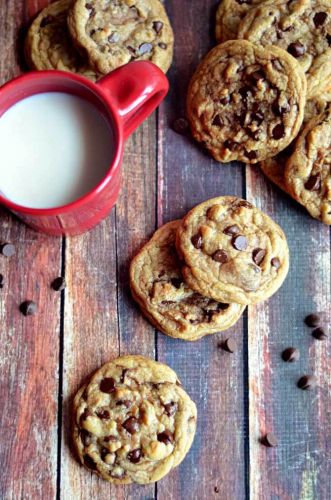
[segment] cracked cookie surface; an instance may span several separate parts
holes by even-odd
[[[272,5],[266,5],[262,4],[250,10],[239,26],[238,33],[238,38],[245,39],[263,46],[275,45],[287,51],[299,62],[307,77],[307,97],[312,97],[329,89],[331,85],[331,3],[327,0],[293,0],[291,1],[277,1]]]
[[[73,439],[81,462],[104,479],[117,484],[128,484],[133,482],[143,484],[154,482],[162,478],[182,461],[192,444],[196,427],[196,406],[181,386],[174,371],[164,364],[139,356],[130,355],[118,358],[104,365],[94,373],[89,382],[79,390],[74,399],[74,418]]]
[[[173,32],[167,15],[163,5],[159,0],[76,0],[71,9],[68,16],[68,24],[71,35],[78,45],[86,51],[91,63],[100,73],[105,74],[133,60],[148,60],[156,64],[165,72],[169,69],[172,60],[173,46]]]
[[[197,340],[205,335],[218,332],[229,328],[237,322],[245,308],[242,304],[224,304],[203,296],[188,287],[184,281],[181,272],[181,265],[175,248],[176,232],[182,221],[177,220],[168,223],[163,226],[154,234],[152,238],[140,251],[133,260],[130,267],[130,283],[133,296],[140,306],[146,317],[159,329],[170,336],[187,340]]]
[[[25,42],[25,54],[28,64],[32,69],[41,70],[48,70],[53,69],[74,72],[82,75],[94,81],[100,77],[74,48],[67,29],[67,17],[68,9],[72,4],[72,0],[58,0],[42,10],[30,26]]]
[[[295,199],[304,206],[313,217],[318,219],[327,224],[331,224],[331,104],[329,104],[324,112],[307,123],[295,142],[294,151],[286,162],[285,175],[286,188]]]
[[[218,7],[216,14],[216,23],[215,34],[216,38],[219,43],[229,40],[237,39],[239,24],[251,8],[263,2],[263,0],[222,0]]]
[[[185,264],[182,270],[184,278],[190,287],[215,300],[245,304],[252,304],[266,299],[273,295],[282,284],[287,274],[289,266],[289,252],[285,235],[279,226],[268,216],[245,200],[230,196],[225,196],[209,200],[193,208],[183,220],[181,225],[177,232],[176,244],[178,252],[183,258]]]
[[[216,160],[223,162],[237,160],[249,163],[256,163],[266,158],[272,157],[285,148],[297,134],[302,123],[306,96],[306,79],[298,62],[282,49],[275,47],[261,48],[241,39],[240,41],[229,41],[219,45],[210,51],[198,67],[190,83],[187,100],[187,111],[193,135],[196,140],[203,143]]]

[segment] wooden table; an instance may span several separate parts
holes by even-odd
[[[171,90],[165,102],[135,133],[127,143],[123,168],[123,186],[117,206],[103,223],[86,235],[61,240],[35,233],[6,212],[1,212],[0,240],[14,242],[18,253],[12,258],[0,257],[0,273],[4,275],[5,285],[0,291],[1,375],[1,500],[100,499],[220,500],[263,499],[269,500],[306,499],[330,500],[331,496],[331,457],[330,340],[317,342],[302,321],[307,313],[322,310],[330,314],[330,228],[310,218],[304,210],[267,181],[256,167],[217,164],[189,138],[175,133],[170,126],[174,119],[184,114],[187,83],[198,62],[214,42],[212,34],[216,0],[167,0],[166,4],[176,35],[174,63],[169,73]],[[291,267],[289,275],[281,290],[267,302],[251,307],[240,322],[228,332],[210,336],[196,343],[177,341],[158,333],[143,318],[129,294],[128,266],[133,255],[160,224],[184,215],[187,210],[202,200],[225,193],[245,197],[272,216],[286,232],[291,252]],[[110,359],[125,353],[139,353],[167,363],[176,370],[185,387],[198,406],[198,428],[193,447],[181,466],[156,485],[117,487],[107,484],[79,466],[70,450],[69,415],[72,396],[89,373]],[[49,2],[41,0],[0,0],[0,76],[3,83],[21,72],[16,47],[21,29],[37,11]],[[304,373],[316,373],[319,387],[312,391],[301,391],[296,386],[297,379]],[[17,307],[25,298],[38,302],[39,314],[25,318]],[[300,361],[285,365],[280,356],[283,349],[292,345],[300,348]],[[232,355],[216,347],[230,334],[237,338],[238,350]],[[280,441],[277,448],[266,448],[258,441],[266,431],[273,431]],[[64,274],[67,284],[65,292],[57,293],[50,289],[51,280]]]

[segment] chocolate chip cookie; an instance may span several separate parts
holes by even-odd
[[[28,32],[25,43],[25,53],[28,64],[32,69],[41,70],[48,70],[53,69],[73,72],[78,73],[94,81],[98,79],[99,75],[92,69],[87,61],[75,49],[69,35],[67,27],[67,16],[68,10],[72,3],[72,0],[60,0],[53,3],[41,11],[31,25]]]
[[[200,204],[191,210],[183,220],[177,232],[176,246],[179,253],[185,262],[182,272],[185,280],[189,286],[200,293],[222,302],[233,302],[243,304],[252,304],[266,299],[273,295],[282,284],[287,274],[289,266],[289,252],[285,235],[279,226],[268,216],[245,200],[230,196],[225,196],[212,199]]]
[[[157,481],[163,477],[183,460],[191,445],[195,434],[197,413],[195,404],[181,386],[174,371],[164,364],[139,356],[124,356],[106,364],[96,371],[87,384],[80,389],[74,399],[73,410],[74,421],[73,430],[73,439],[80,461],[88,468],[109,482],[120,484],[138,483],[145,484]]]
[[[298,133],[302,122],[306,97],[306,79],[298,62],[285,51],[277,47],[262,48],[243,40],[225,42],[212,49],[199,66],[192,79],[188,90],[187,111],[194,137],[206,147],[216,160],[223,162],[237,160],[249,163],[255,163],[274,156],[288,145]]]
[[[300,134],[295,144],[294,151],[287,161],[285,171],[285,180],[287,189],[294,198],[305,207],[312,216],[327,224],[331,224],[331,104],[329,104],[324,112],[307,123],[305,127]]]
[[[255,6],[263,2],[263,0],[222,0],[216,12],[216,25],[215,32],[216,38],[219,43],[229,40],[237,39],[238,29],[240,23],[250,9]]]
[[[312,97],[328,90],[331,85],[331,4],[329,0],[297,0],[287,1],[277,1],[272,5],[260,5],[249,11],[241,23],[238,30],[238,38],[242,38],[263,46],[275,45],[287,51],[299,62],[307,77],[307,96]]]
[[[275,184],[287,194],[287,190],[285,180],[285,168],[286,162],[289,156],[288,149],[290,148],[286,148],[286,149],[277,155],[276,157],[265,160],[259,163],[259,166],[265,175]]]
[[[140,306],[143,312],[152,323],[160,330],[173,337],[191,341],[197,340],[207,334],[215,333],[231,327],[240,317],[245,307],[238,304],[224,304],[202,296],[188,287],[184,281],[181,272],[181,265],[175,247],[176,232],[182,221],[171,221],[159,229],[148,243],[144,246],[133,260],[130,269],[130,283],[133,296]]]
[[[118,67],[134,60],[149,60],[157,65],[165,72],[169,69],[172,60],[173,46],[173,32],[168,18],[162,3],[158,0],[76,0],[68,16],[68,24],[71,35],[78,45],[85,50],[92,65],[102,74],[106,74]]]

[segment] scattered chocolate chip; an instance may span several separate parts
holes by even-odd
[[[139,46],[139,55],[143,55],[151,52],[153,47],[152,44],[148,43],[144,43]]]
[[[129,461],[135,464],[139,462],[141,458],[142,454],[141,449],[137,448],[139,449],[135,449],[128,453],[127,457]]]
[[[239,91],[238,91],[241,96],[244,100],[247,99],[248,93],[252,91],[251,90],[249,87],[246,86],[241,88],[240,87]]]
[[[96,411],[97,416],[102,419],[108,419],[110,418],[110,414],[108,410],[101,410],[97,412]]]
[[[300,353],[299,350],[293,347],[289,347],[282,352],[282,357],[283,361],[288,362],[293,362],[297,361],[300,357]]]
[[[0,288],[3,288],[3,276],[4,275],[0,274]]]
[[[227,95],[219,100],[220,104],[225,105],[229,104],[231,100],[231,97],[229,93],[228,95]]]
[[[231,241],[232,245],[236,250],[240,251],[244,251],[247,247],[247,240],[245,236],[241,235],[234,235]]]
[[[122,383],[126,382],[125,381],[125,378],[126,374],[128,371],[128,369],[123,369],[121,374],[120,381]]]
[[[257,154],[256,151],[245,151],[245,155],[249,160],[253,160],[257,158]]]
[[[162,42],[161,42],[157,44],[159,45],[158,46],[162,49],[164,50],[167,49],[167,44],[166,44]]]
[[[275,257],[271,259],[271,265],[277,269],[279,269],[280,265],[280,261],[279,258]]]
[[[297,383],[298,388],[302,389],[303,390],[309,390],[316,386],[316,377],[313,375],[305,375],[300,378]]]
[[[327,337],[327,335],[324,329],[325,328],[319,327],[312,331],[312,334],[314,338],[321,341],[326,339]]]
[[[240,228],[235,224],[234,225],[228,226],[223,230],[223,233],[227,235],[235,235],[239,233],[240,232]]]
[[[212,259],[217,262],[224,264],[224,263],[228,262],[228,257],[227,253],[223,250],[216,250],[212,256]]]
[[[100,452],[100,453],[101,458],[104,462],[106,457],[109,453],[109,450],[106,448],[102,448]]]
[[[250,83],[254,84],[254,86],[257,82],[265,79],[265,75],[263,71],[261,70],[257,70],[249,75],[249,79]]]
[[[109,35],[108,40],[108,41],[112,43],[116,43],[119,42],[120,38],[120,37],[119,33],[115,32],[113,32]]]
[[[311,175],[304,185],[306,190],[311,191],[319,191],[321,186],[321,182],[320,175],[318,174],[314,175]]]
[[[230,353],[234,353],[236,351],[237,347],[237,345],[234,339],[230,337],[231,338],[226,339],[221,345],[222,348],[226,351]]]
[[[94,461],[91,456],[86,454],[83,458],[85,466],[92,470],[96,470],[97,468],[97,466],[95,462]]]
[[[178,118],[174,120],[172,127],[175,132],[179,134],[185,134],[188,130],[188,121],[184,118]]]
[[[90,446],[88,445],[92,443],[91,442],[92,434],[87,431],[84,429],[80,429],[79,433],[82,441],[85,446]]]
[[[233,152],[234,151],[237,149],[238,145],[238,144],[230,140],[225,140],[224,143],[224,148],[228,149]]]
[[[158,441],[162,442],[166,445],[171,444],[173,441],[173,435],[169,430],[165,430],[164,432],[157,434],[157,437]]]
[[[26,316],[33,315],[37,312],[37,306],[35,302],[27,300],[28,301],[24,301],[20,306],[20,310],[22,314]]]
[[[163,300],[161,303],[161,305],[169,305],[174,304],[177,302],[168,300]]]
[[[331,35],[329,34],[327,34],[326,37],[327,41],[329,46],[331,46]]]
[[[155,21],[154,23],[153,21],[153,28],[154,30],[157,34],[160,33],[163,27],[163,22],[159,21]]]
[[[112,435],[107,435],[109,436],[106,436],[102,439],[106,442],[113,442],[118,441],[118,438],[117,437]]]
[[[51,23],[52,23],[53,19],[53,16],[47,16],[43,18],[40,23],[40,28],[43,28]]]
[[[171,283],[175,288],[180,289],[183,282],[182,279],[178,278],[172,278],[171,281]]]
[[[260,111],[256,111],[256,112],[252,114],[252,120],[256,122],[259,126],[263,121],[264,119],[264,115]]]
[[[216,485],[214,488],[214,492],[217,493],[219,493],[219,489]]]
[[[212,122],[212,125],[215,126],[221,127],[223,124],[221,120],[220,115],[217,114],[214,118]]]
[[[266,252],[265,250],[260,248],[257,248],[253,250],[252,255],[253,261],[258,265],[260,265],[264,259]]]
[[[227,310],[230,306],[230,304],[222,303],[218,303],[217,305],[217,309],[218,311],[223,310]]]
[[[165,412],[169,417],[175,414],[177,411],[178,406],[176,402],[171,402],[166,404],[165,403],[164,408]]]
[[[102,392],[110,394],[114,392],[115,390],[115,381],[112,377],[108,377],[101,380],[99,387]]]
[[[316,327],[320,325],[321,319],[319,315],[314,313],[307,315],[304,321],[305,321],[306,325],[310,327]]]
[[[273,113],[277,116],[281,116],[290,110],[290,108],[288,104],[284,105],[285,106],[280,106],[278,98],[276,98],[273,103],[272,105],[272,109]]]
[[[3,245],[2,243],[0,250],[2,255],[6,257],[11,257],[15,254],[16,250],[14,245],[10,243],[4,243]]]
[[[122,405],[126,407],[127,408],[129,408],[131,405],[131,401],[129,400],[119,400],[116,402],[116,406],[120,406]]]
[[[96,32],[95,28],[94,30],[93,28],[90,32],[90,36],[93,36]],[[109,36],[108,39],[110,42],[112,40],[109,40],[110,38]]]
[[[201,235],[199,234],[195,234],[191,239],[191,241],[193,245],[196,249],[200,249],[202,246],[203,241]]]
[[[54,291],[60,291],[64,290],[65,286],[66,286],[65,281],[66,280],[62,277],[57,277],[59,278],[54,279],[51,285],[51,286]]]
[[[272,63],[275,69],[279,71],[283,71],[283,67],[281,63],[278,59],[276,59],[272,61]]]
[[[301,56],[305,53],[305,47],[299,42],[293,42],[288,46],[287,50],[293,57],[297,58]]]
[[[87,408],[85,408],[83,412],[80,416],[79,422],[82,427],[83,423],[88,417],[92,415],[91,411]]]
[[[276,447],[278,443],[278,441],[274,434],[272,433],[268,433],[262,438],[261,442],[264,446],[269,447]]]
[[[278,124],[273,128],[272,132],[272,136],[275,140],[279,140],[283,138],[285,135],[285,129],[283,124]]]
[[[136,52],[136,49],[135,48],[131,46],[127,46],[127,48],[134,56]]]
[[[134,417],[129,417],[127,420],[126,419],[122,425],[130,434],[133,434],[139,431],[139,427],[140,428],[138,420]]]
[[[325,22],[327,18],[327,13],[325,12],[318,12],[314,15],[313,20],[314,23],[316,28],[317,28],[323,25]]]

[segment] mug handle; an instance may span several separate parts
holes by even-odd
[[[153,63],[146,61],[135,61],[127,64],[113,71],[108,75],[102,78],[97,84],[102,90],[108,102],[110,102],[116,110],[121,120],[125,139],[150,115],[161,102],[168,92],[169,86],[168,80],[162,71]]]

